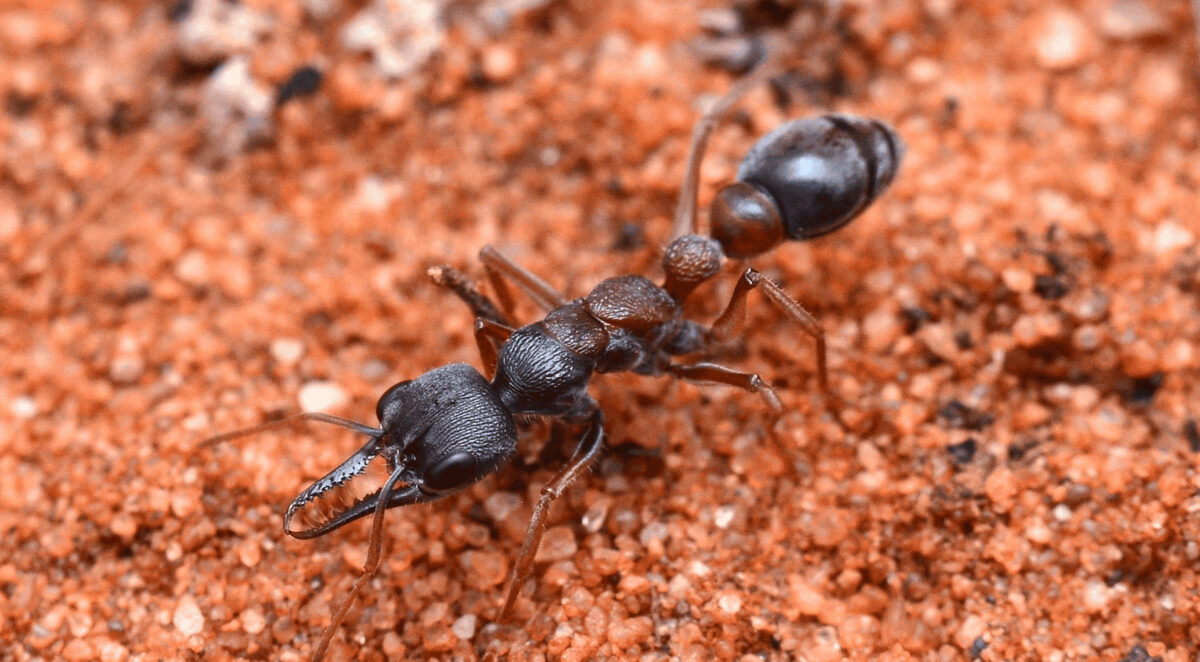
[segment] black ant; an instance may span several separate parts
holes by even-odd
[[[777,394],[760,376],[709,363],[676,363],[673,357],[695,353],[732,335],[750,291],[757,288],[816,341],[817,375],[821,392],[828,394],[825,342],[821,324],[777,285],[751,268],[742,274],[725,309],[709,327],[682,317],[683,302],[695,288],[717,274],[724,257],[745,258],[764,253],[786,240],[807,240],[835,231],[859,215],[895,178],[905,147],[893,129],[878,121],[844,114],[790,121],[757,141],[740,165],[735,182],[718,191],[711,208],[709,237],[698,233],[696,211],[699,170],[709,133],[751,86],[766,78],[770,70],[764,66],[734,86],[695,126],[670,242],[663,260],[665,279],[661,286],[635,274],[605,279],[585,297],[569,300],[535,275],[486,245],[479,255],[501,306],[479,292],[463,274],[445,265],[429,270],[432,281],[453,291],[476,315],[475,336],[488,378],[467,364],[450,364],[390,387],[377,402],[378,428],[323,414],[308,413],[212,438],[205,445],[304,420],[335,424],[369,436],[368,442],[341,465],[308,487],[290,504],[284,517],[285,532],[300,539],[319,537],[369,514],[374,516],[366,567],[341,605],[313,655],[320,659],[359,591],[379,568],[385,509],[435,500],[463,489],[495,472],[515,455],[518,440],[514,416],[546,416],[587,427],[565,467],[544,486],[507,585],[501,620],[508,614],[532,565],[551,503],[600,455],[603,439],[604,415],[586,390],[593,373],[630,371],[638,374],[731,385],[760,395],[775,412],[783,409]],[[518,328],[512,322],[511,280],[546,312],[544,319]],[[369,467],[377,467],[373,480],[367,479]]]

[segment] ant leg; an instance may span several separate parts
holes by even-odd
[[[757,374],[739,372],[723,366],[707,363],[691,365],[667,364],[666,369],[671,375],[677,378],[693,382],[706,382],[722,384],[737,387],[751,392],[760,394],[769,407],[777,414],[783,411],[782,403],[774,390]]]
[[[489,298],[478,290],[465,275],[453,267],[446,265],[441,265],[430,268],[427,273],[432,282],[439,286],[448,288],[466,304],[477,318],[487,320],[506,327],[511,327],[511,323]]]
[[[521,550],[509,579],[505,601],[498,619],[503,620],[510,611],[517,598],[522,583],[529,573],[544,531],[545,518],[553,501],[559,497],[569,484],[585,470],[598,456],[603,444],[603,414],[598,408],[591,411],[589,424],[566,466],[542,488],[540,498],[534,509]]]
[[[330,625],[325,631],[313,655],[313,662],[320,662],[324,655],[335,633],[361,590],[374,575],[379,567],[381,559],[384,513],[388,506],[389,497],[395,484],[401,476],[402,468],[397,468],[380,489],[378,502],[373,516],[372,530],[368,546],[368,556],[362,573],[355,581],[348,594],[339,606]]]
[[[498,347],[510,337],[514,330],[508,326],[483,317],[477,317],[475,324],[475,337],[486,374],[484,376],[490,379],[496,371],[498,360]]]
[[[490,245],[486,245],[480,250],[479,258],[483,263],[491,283],[505,311],[512,315],[513,299],[504,279],[509,278],[536,303],[544,311],[549,312],[567,303],[563,296],[547,283],[528,270],[512,261]]]
[[[745,304],[749,291],[757,287],[761,288],[765,296],[783,311],[787,316],[800,325],[801,329],[816,341],[817,368],[819,385],[823,394],[829,395],[826,342],[824,332],[820,322],[773,282],[752,268],[748,268],[740,278],[726,308],[713,324],[711,328],[713,337],[721,341],[730,337],[736,324],[744,318]]]
[[[696,214],[700,168],[710,134],[728,114],[737,103],[756,85],[780,73],[778,62],[768,59],[732,86],[727,93],[716,102],[695,125],[691,140],[684,179],[681,187],[674,218],[672,237],[677,238],[685,235],[697,233]]]

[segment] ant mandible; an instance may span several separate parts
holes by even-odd
[[[294,499],[284,515],[284,531],[300,539],[317,538],[369,514],[374,516],[366,565],[313,653],[319,661],[356,596],[380,565],[384,510],[435,500],[465,488],[495,472],[517,452],[516,415],[546,416],[587,427],[566,465],[542,489],[508,582],[500,620],[510,611],[534,560],[550,505],[597,457],[602,449],[604,416],[586,389],[593,373],[625,372],[729,385],[759,394],[775,412],[783,408],[774,390],[760,376],[709,363],[676,363],[671,357],[691,354],[730,337],[743,315],[748,292],[757,288],[816,342],[818,386],[828,396],[825,340],[820,323],[779,287],[750,267],[743,272],[723,312],[708,326],[682,318],[683,302],[695,288],[717,274],[725,257],[748,258],[770,250],[786,240],[808,240],[837,230],[863,212],[895,178],[905,147],[893,129],[876,120],[836,114],[790,121],[767,134],[752,147],[738,169],[736,181],[720,190],[711,204],[709,236],[698,233],[696,208],[699,171],[708,136],[749,88],[773,74],[772,67],[763,66],[734,85],[695,126],[674,221],[673,238],[663,257],[665,279],[660,286],[639,275],[624,275],[603,280],[585,297],[569,300],[532,273],[485,245],[479,256],[501,306],[477,290],[463,274],[446,265],[429,269],[430,278],[462,299],[476,316],[475,336],[487,377],[464,363],[446,365],[388,388],[376,405],[379,428],[320,413],[307,413],[211,438],[205,446],[303,420],[339,425],[370,437],[364,446]],[[512,323],[510,280],[545,311],[544,319],[518,328]],[[386,466],[368,487],[368,470],[378,459]]]

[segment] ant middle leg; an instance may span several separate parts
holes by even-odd
[[[596,407],[590,414],[588,426],[567,464],[542,488],[540,498],[533,511],[524,541],[509,579],[505,601],[497,620],[503,620],[512,609],[524,580],[529,574],[544,531],[546,517],[552,504],[575,478],[587,469],[598,456],[603,446],[603,413]]]
[[[479,258],[483,263],[490,282],[505,311],[511,315],[514,309],[513,298],[505,279],[511,280],[545,312],[549,312],[566,304],[566,300],[560,293],[534,273],[514,262],[490,245],[486,245],[480,250]]]
[[[757,374],[740,372],[717,364],[705,363],[690,365],[682,365],[670,363],[666,366],[667,372],[677,378],[693,382],[703,382],[723,384],[743,389],[750,392],[759,394],[770,408],[777,414],[783,412],[783,406],[776,392]]]
[[[766,297],[786,314],[790,319],[799,324],[801,330],[815,340],[818,380],[821,392],[826,396],[830,395],[828,382],[826,341],[824,331],[819,321],[773,282],[754,269],[748,267],[739,280],[727,306],[711,327],[712,336],[719,341],[731,337],[736,326],[744,317],[746,300],[750,290],[760,288]]]

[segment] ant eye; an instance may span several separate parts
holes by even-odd
[[[478,475],[476,459],[470,452],[459,452],[441,461],[426,472],[421,487],[432,492],[447,492],[464,486],[477,479]]]

